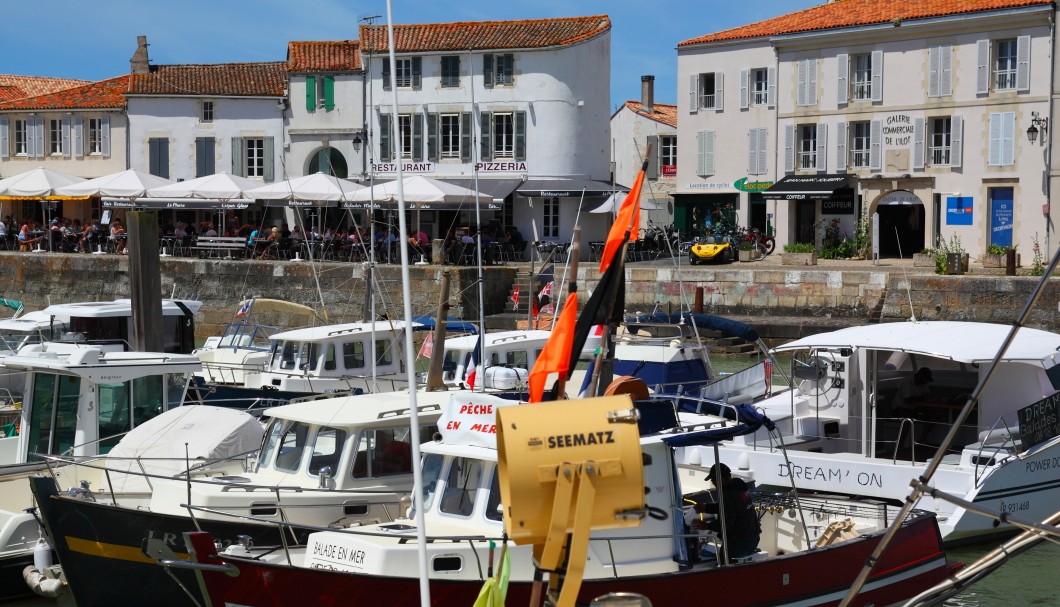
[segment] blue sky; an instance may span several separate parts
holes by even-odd
[[[138,35],[147,35],[152,63],[163,64],[285,60],[287,41],[356,39],[359,18],[380,15],[386,21],[386,0],[180,0],[163,2],[158,0],[21,0],[5,4],[5,51],[0,58],[0,73],[65,77],[98,80],[127,73]],[[522,19],[608,14],[612,21],[612,74],[611,107],[640,96],[640,75],[655,74],[657,103],[676,102],[676,46],[679,41],[822,4],[825,0],[751,0],[743,3],[726,0],[624,0],[572,2],[568,0],[393,0],[394,23],[427,23],[452,21]],[[37,24],[32,27],[15,27],[19,24]]]

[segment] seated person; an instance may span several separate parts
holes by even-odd
[[[110,237],[114,245],[114,252],[117,254],[124,254],[126,249],[126,231],[119,219],[114,219],[110,226]]]
[[[24,223],[21,227],[17,237],[20,246],[20,250],[25,251],[31,250],[30,246],[39,242],[40,238],[30,235],[30,227],[28,223]]]
[[[699,520],[693,521],[693,528],[711,530],[719,534],[727,544],[728,559],[742,558],[750,556],[757,550],[761,531],[760,523],[746,483],[741,479],[732,477],[729,467],[722,463],[717,463],[710,470],[706,478],[720,488],[724,504],[725,534],[721,535],[721,525],[720,510],[718,502],[697,504],[696,508],[697,512],[717,514],[718,518],[708,522]]]

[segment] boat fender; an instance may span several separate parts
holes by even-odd
[[[37,595],[46,598],[58,598],[64,594],[66,586],[65,582],[59,578],[58,567],[48,567],[42,570],[33,565],[29,565],[24,568],[22,574],[24,580],[29,588]]]
[[[51,547],[46,538],[45,532],[42,528],[33,550],[34,566],[38,571],[43,571],[53,564],[51,551]]]

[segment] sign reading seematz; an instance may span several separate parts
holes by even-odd
[[[1060,435],[1060,394],[1054,394],[1019,410],[1018,415],[1020,436],[1024,449],[1056,436]]]

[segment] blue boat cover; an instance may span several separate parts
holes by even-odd
[[[477,327],[472,323],[452,318],[446,318],[446,331],[456,333],[477,334]],[[435,327],[435,318],[429,315],[413,316],[411,321],[424,325],[423,330],[433,330]]]
[[[749,341],[757,341],[760,337],[754,328],[744,323],[722,317],[705,314],[685,313],[668,314],[664,313],[657,313],[649,315],[641,315],[625,322],[628,326],[635,327],[639,324],[677,324],[682,322],[689,323],[694,323],[696,327],[720,331],[727,335],[740,338]]]

